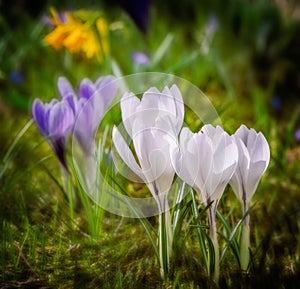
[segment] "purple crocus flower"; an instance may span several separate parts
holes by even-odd
[[[95,155],[96,150],[95,137],[98,125],[99,125],[104,115],[111,103],[117,91],[117,87],[115,83],[115,78],[112,76],[107,76],[99,78],[95,83],[86,78],[81,81],[78,91],[78,97],[72,87],[66,78],[60,77],[58,81],[58,89],[63,99],[67,102],[75,117],[73,132],[75,138],[82,149],[85,159],[82,165],[88,190],[93,190],[96,181],[97,165]]]
[[[78,98],[72,87],[66,78],[60,77],[58,81],[58,89],[63,99],[66,100],[73,112],[76,118],[74,126],[74,135],[86,155],[90,155],[94,153],[95,137],[96,131],[99,124],[117,92],[117,87],[114,81],[116,79],[110,75],[109,76],[101,77],[94,83],[87,78],[82,80],[79,86],[78,93],[79,97]]]
[[[48,139],[59,160],[66,170],[68,170],[66,161],[65,150],[67,140],[73,128],[74,122],[74,114],[72,110],[68,104],[65,100],[59,101],[57,99],[53,99],[50,103],[43,104],[40,99],[35,99],[32,106],[32,114],[36,124],[44,136]]]

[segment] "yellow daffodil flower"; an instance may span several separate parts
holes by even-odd
[[[109,53],[108,26],[106,21],[98,13],[86,11],[66,12],[60,15],[56,10],[52,8],[51,11],[52,18],[49,19],[51,24],[54,26],[54,30],[49,33],[44,39],[47,44],[58,50],[64,47],[73,54],[82,53],[89,59],[96,58],[101,62],[104,56]]]

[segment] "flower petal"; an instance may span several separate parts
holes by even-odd
[[[161,93],[156,87],[152,87],[146,91],[143,95],[142,99],[141,100],[141,109],[145,110],[152,109],[157,113],[159,112],[159,108]]]
[[[159,109],[160,110],[162,115],[167,115],[175,128],[175,132],[177,136],[178,135],[182,126],[184,113],[184,107],[182,97],[180,92],[177,86],[173,85],[170,90],[167,86],[164,88],[160,96]]]
[[[62,98],[63,98],[67,97],[71,95],[71,96],[75,96],[74,90],[73,89],[71,85],[68,80],[64,77],[60,77],[58,78],[58,82],[57,84],[59,92]]]
[[[87,78],[86,78],[82,80],[79,87],[79,94],[80,98],[89,99],[93,96],[96,91],[96,88],[92,82],[92,81]]]
[[[124,126],[126,130],[130,137],[132,137],[133,132],[132,131],[132,125],[138,114],[137,109],[137,108],[140,104],[140,100],[132,93],[125,93],[122,98],[121,101],[121,106],[122,118]]]
[[[98,92],[102,97],[103,101],[104,109],[106,110],[116,95],[118,89],[118,85],[115,77],[111,75],[107,75],[109,76],[100,77],[96,82],[95,85]]]
[[[32,114],[35,121],[37,125],[41,131],[45,136],[48,136],[49,131],[48,130],[48,123],[46,117],[46,110],[43,104],[39,99],[35,99],[32,106]]]
[[[176,173],[182,180],[188,184],[193,187],[195,184],[195,180],[196,176],[195,175],[191,175],[188,169],[188,167],[186,163],[186,156],[185,154],[183,158],[183,155],[179,147],[177,146],[173,146],[170,150],[170,156],[172,165]]]
[[[93,101],[82,98],[77,101],[77,112],[76,121],[74,127],[74,134],[78,142],[86,154],[88,154],[92,153],[91,149],[93,148],[95,140],[95,132],[93,128],[93,116],[94,112],[93,109],[92,102]]]
[[[138,165],[132,153],[124,139],[117,128],[117,127],[114,126],[112,133],[112,137],[114,145],[118,153],[128,167],[138,176],[142,179],[144,179],[141,168]]]
[[[66,102],[62,101],[55,104],[51,109],[49,115],[49,137],[53,138],[67,138],[68,135],[73,127],[74,123],[74,115],[72,110]]]
[[[246,145],[247,143],[247,142],[249,130],[243,123],[237,130],[234,134],[234,135],[236,138],[240,138]]]
[[[178,134],[182,126],[184,118],[184,104],[181,93],[177,86],[176,85],[172,85],[172,86],[170,89],[170,91],[173,97],[174,97],[176,108],[176,114],[178,122],[177,127],[177,134]]]
[[[250,164],[249,172],[247,177],[247,181],[245,186],[246,196],[248,201],[250,202],[257,188],[259,182],[266,168],[266,162],[262,160],[258,162]]]
[[[266,162],[266,167],[268,166],[270,158],[270,151],[268,143],[262,133],[257,133],[254,141],[251,146],[248,147],[249,154],[251,159],[251,162],[256,162],[261,160],[265,160]]]

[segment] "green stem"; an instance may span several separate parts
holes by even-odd
[[[207,251],[205,243],[205,236],[202,229],[201,230],[199,219],[199,214],[195,196],[195,195],[192,189],[190,192],[190,193],[192,200],[192,208],[195,222],[196,228],[196,230],[200,246],[200,248],[206,269],[207,274],[209,275],[210,273],[208,257]]]
[[[249,227],[250,222],[250,218],[249,213],[245,218],[243,223],[243,227],[241,239],[240,252],[240,257],[241,269],[243,270],[247,270],[248,268],[250,258],[249,254],[250,242],[250,225]],[[247,211],[245,208],[244,213],[244,215]]]
[[[165,198],[162,203],[164,204],[158,206],[164,209],[160,210],[159,219],[159,243],[160,271],[162,279],[164,280],[167,278],[169,271],[170,258],[172,254],[172,237],[171,218],[169,209],[168,204],[166,199]]]
[[[210,259],[210,269],[212,266],[213,270],[213,279],[217,284],[219,280],[220,269],[219,271],[219,258],[220,260],[219,251],[219,246],[217,236],[216,217],[216,205],[214,202],[209,208],[208,212],[209,216],[209,222],[210,226],[209,233],[213,246],[214,250],[214,256],[210,256],[209,261]]]
[[[167,235],[165,225],[165,213],[161,213],[159,216],[159,245],[160,265],[160,272],[162,279],[166,279],[165,278],[168,272],[168,256],[167,249],[168,251],[167,245],[166,238],[167,240]]]
[[[74,203],[76,202],[73,189],[72,182],[69,172],[62,166],[61,167],[62,175],[64,183],[65,189],[65,190],[67,193],[69,205],[69,213],[71,224],[71,228],[74,229],[74,205],[75,207]]]

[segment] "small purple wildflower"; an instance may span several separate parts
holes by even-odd
[[[300,143],[300,128],[298,128],[295,132],[294,137],[295,135],[295,140]]]
[[[148,65],[150,64],[150,60],[148,56],[145,53],[137,51],[132,54],[132,59],[136,64],[141,65]]]
[[[10,78],[12,82],[16,84],[20,84],[23,83],[23,79],[24,80],[22,75],[21,73],[17,71],[14,71],[10,73]]]
[[[271,101],[270,101],[273,108],[277,111],[279,111],[280,110],[282,105],[280,97],[278,95],[274,95],[271,99]]]

